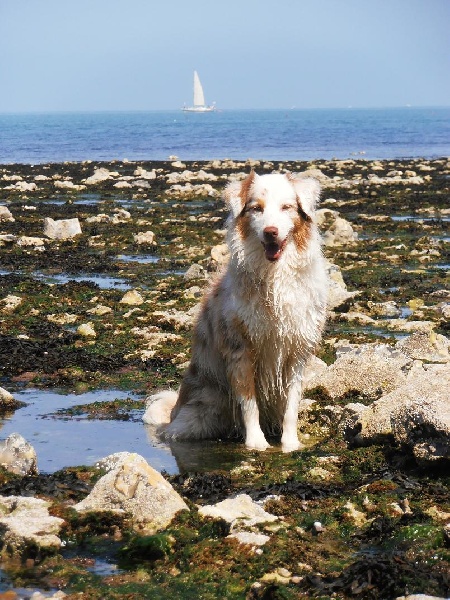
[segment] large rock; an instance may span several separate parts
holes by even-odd
[[[37,465],[37,457],[34,448],[18,433],[12,433],[6,440],[0,441],[0,465],[8,471],[22,476],[35,474],[38,472]]]
[[[58,535],[65,520],[49,515],[48,508],[51,504],[39,498],[13,496],[5,497],[0,497],[0,544],[2,548],[2,553],[14,556],[26,554],[29,549],[34,555],[37,550],[51,552],[58,551],[61,545],[61,541]]]
[[[104,168],[98,168],[94,170],[94,174],[84,180],[84,184],[85,183],[89,185],[94,185],[103,182],[112,178],[117,173],[111,173],[108,169]]]
[[[277,521],[278,517],[267,512],[258,504],[252,500],[250,496],[246,494],[240,494],[235,497],[224,500],[214,505],[206,505],[199,508],[199,514],[215,518],[221,518],[232,525],[232,530],[243,526],[250,527],[261,523]]]
[[[278,517],[265,511],[264,508],[254,501],[246,494],[240,494],[235,497],[226,499],[214,505],[207,505],[199,508],[199,514],[203,516],[222,519],[231,524],[230,533],[227,537],[236,540],[240,543],[254,547],[263,545],[269,541],[270,537],[258,531],[257,527],[262,524],[277,521]]]
[[[49,217],[44,219],[44,234],[51,239],[60,239],[58,240],[70,239],[82,233],[80,223],[78,218],[55,220]]]
[[[20,404],[14,397],[13,395],[4,388],[0,387],[0,412],[3,412],[16,409]]]
[[[79,512],[98,511],[110,511],[130,514],[136,531],[147,534],[151,534],[168,526],[179,510],[188,510],[187,505],[169,483],[138,454],[126,453],[121,453],[107,458],[102,461],[100,466],[110,470],[96,484],[90,494],[82,501],[73,507]]]
[[[339,216],[339,212],[325,208],[317,210],[316,214],[316,222],[323,232],[323,239],[325,246],[330,247],[353,244],[358,239],[358,235],[354,230],[350,222]]]
[[[427,365],[413,370],[408,378],[406,384],[380,400],[386,405],[392,407],[391,418],[392,432],[397,443],[410,449],[419,462],[434,462],[442,460],[450,460],[450,365]]]
[[[372,396],[390,392],[403,384],[406,380],[407,371],[412,365],[413,361],[398,350],[394,349],[387,345],[374,345],[366,344],[340,352],[336,361],[323,372],[312,378],[308,381],[307,390],[320,385],[333,399],[351,391],[357,391],[368,396]]]
[[[424,463],[450,460],[450,398],[448,392],[450,388],[450,364],[424,365],[417,362],[408,374],[403,384],[370,405],[350,404],[345,407],[342,417],[341,428],[347,440],[360,445],[368,445],[389,438],[393,439],[401,446],[411,451],[419,462]]]
[[[399,341],[396,345],[398,349],[411,358],[429,362],[435,362],[444,363],[450,361],[450,340],[444,336],[431,331],[432,332],[417,332],[410,336]]]
[[[333,263],[327,262],[328,284],[329,286],[328,291],[327,306],[329,310],[333,310],[342,306],[353,297],[361,292],[355,291],[349,292],[344,281],[340,268]]]

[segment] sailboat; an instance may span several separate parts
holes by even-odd
[[[209,106],[205,104],[205,101],[203,89],[197,71],[194,71],[194,83],[193,106],[184,106],[182,110],[188,112],[197,112],[201,113],[206,112],[211,112],[216,110],[215,103]]]

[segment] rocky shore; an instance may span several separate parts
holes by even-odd
[[[0,598],[311,598],[398,598],[421,594],[443,598],[449,597],[450,504],[449,500],[450,426],[449,276],[450,160],[265,162],[256,160],[185,162],[173,157],[166,162],[96,162],[32,165],[0,165],[0,411],[5,417],[19,407],[14,394],[24,388],[102,389],[109,387],[137,392],[143,400],[134,404],[100,403],[82,408],[93,419],[117,419],[145,411],[145,397],[157,389],[177,386],[189,358],[190,332],[203,291],[227,259],[221,191],[228,181],[243,178],[252,167],[259,173],[308,170],[322,185],[322,202],[318,214],[330,276],[329,318],[322,345],[308,367],[300,423],[306,449],[286,456],[276,448],[266,453],[247,452],[239,442],[215,442],[210,447],[228,457],[228,467],[186,469],[186,452],[197,452],[194,446],[173,445],[170,449],[180,466],[178,475],[157,472],[141,455],[125,452],[117,439],[117,452],[92,465],[81,465],[76,455],[68,468],[51,474],[39,473],[39,450],[18,434],[0,439],[0,536],[5,584],[0,583]]]

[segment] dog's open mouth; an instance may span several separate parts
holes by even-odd
[[[284,249],[286,244],[286,239],[280,244],[274,242],[266,243],[262,242],[264,247],[265,255],[266,259],[273,262],[277,261],[280,257]]]

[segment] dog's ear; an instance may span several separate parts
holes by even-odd
[[[301,210],[311,219],[313,218],[315,210],[319,200],[320,194],[320,184],[316,179],[309,177],[296,177],[292,174],[288,174],[287,177],[294,187],[297,197],[297,201]]]
[[[248,176],[241,182],[232,182],[225,188],[224,195],[225,203],[235,218],[240,215],[249,198],[251,188],[258,175],[252,170]]]

